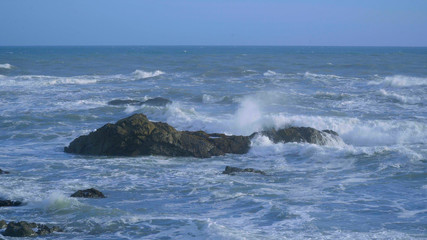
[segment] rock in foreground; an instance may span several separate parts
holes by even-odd
[[[89,188],[91,189],[81,190],[79,190],[73,194],[72,193],[71,197],[84,198],[105,198],[104,194],[101,192],[93,188]]]
[[[0,200],[0,207],[5,207],[18,206],[22,205],[22,202],[20,201],[4,200]]]
[[[251,168],[246,168],[244,169],[236,167],[226,166],[225,170],[221,173],[224,174],[234,175],[235,173],[242,172],[256,173],[260,174],[265,175],[265,172]]]
[[[273,129],[255,133],[250,136],[228,136],[224,134],[208,134],[202,131],[193,132],[187,131],[179,131],[164,122],[150,122],[144,114],[136,114],[121,120],[114,124],[107,124],[88,135],[81,136],[72,141],[69,146],[64,148],[64,152],[89,155],[124,156],[155,155],[172,156],[188,156],[201,158],[205,158],[222,155],[229,153],[238,154],[243,154],[249,151],[251,139],[258,135],[264,135],[271,139],[274,143],[283,142],[304,142],[322,145],[326,144],[332,139],[339,139],[338,135],[334,132],[330,130],[319,131],[315,129],[307,127],[293,127],[277,130]]]
[[[251,138],[243,136],[227,136],[223,134],[210,134],[200,131],[196,132],[182,131],[178,131],[166,123],[149,121],[145,115],[141,114],[136,114],[127,118],[120,120],[115,124],[107,124],[89,135],[81,136],[71,142],[69,146],[65,148],[65,152],[72,153],[92,155],[123,156],[153,155],[174,156],[190,156],[204,158],[232,153],[242,154],[248,152]]]
[[[58,227],[54,227],[50,228],[47,226],[43,224],[30,223],[23,221],[19,222],[9,222],[5,231],[3,234],[4,236],[17,237],[24,237],[39,236],[62,231]]]

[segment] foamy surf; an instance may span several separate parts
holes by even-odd
[[[136,80],[137,79],[143,79],[155,77],[165,74],[166,73],[159,70],[153,71],[154,72],[149,72],[141,70],[136,70],[132,73]]]
[[[0,64],[0,69],[12,69],[13,66],[11,64],[7,63],[3,64]]]
[[[383,85],[395,87],[403,87],[422,86],[426,86],[427,84],[427,78],[409,76],[401,75],[392,75],[394,76],[388,76],[383,79],[384,80],[375,81],[371,81],[367,83],[370,85]]]

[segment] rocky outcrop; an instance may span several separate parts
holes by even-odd
[[[20,201],[4,200],[0,200],[0,207],[5,207],[18,206],[22,205],[22,202]]]
[[[71,197],[82,198],[105,198],[105,195],[103,193],[96,189],[92,188],[84,190],[79,190],[73,194],[72,193]]]
[[[337,139],[339,138],[337,133],[331,130],[326,130],[320,131],[313,128],[307,127],[289,127],[282,129],[277,130],[275,129],[271,129],[255,133],[251,135],[251,139],[252,138],[259,134],[266,136],[275,143],[280,143],[295,142],[299,143],[304,142],[308,143],[321,145],[325,145],[332,139]]]
[[[222,174],[234,175],[235,173],[244,172],[252,173],[256,173],[260,174],[265,175],[265,172],[251,168],[246,168],[244,169],[236,167],[226,166],[224,172],[223,170]]]
[[[266,136],[276,143],[281,142],[285,143],[290,142],[304,142],[322,145],[326,144],[332,139],[339,139],[338,134],[330,130],[321,131],[307,127],[291,127],[277,130],[273,129],[263,131],[255,133],[249,136],[230,136],[223,134],[211,134],[201,131],[192,132],[188,131],[179,131],[166,123],[149,121],[145,115],[141,114],[136,114],[121,120],[114,124],[107,124],[88,135],[81,136],[72,141],[69,146],[64,148],[64,152],[89,155],[124,156],[153,155],[174,156],[188,156],[201,158],[205,158],[222,155],[229,153],[238,154],[243,154],[249,151],[251,139],[258,135],[262,135]]]
[[[7,224],[5,220],[0,220],[0,229],[3,229],[7,227]]]
[[[177,156],[190,156],[204,158],[221,155],[228,153],[237,153],[241,154],[245,153],[249,150],[250,138],[243,136],[229,136],[222,134],[208,134],[202,131],[195,132],[183,131],[179,131],[164,122],[150,122],[144,114],[136,114],[127,118],[120,120],[115,124],[107,124],[89,135],[81,136],[71,142],[69,146],[65,148],[65,152],[72,153],[94,155],[125,156],[152,155]]]
[[[141,104],[144,104],[142,105],[159,106],[167,106],[165,105],[170,104],[173,102],[169,100],[161,97],[155,97],[157,98],[149,99]]]
[[[59,232],[63,231],[60,228],[56,227],[51,227],[51,228],[43,224],[39,224],[26,222],[25,221],[21,221],[19,222],[10,222],[8,223],[5,231],[3,234],[4,236],[17,237],[23,237],[40,236],[50,234],[54,232]]]
[[[8,174],[11,173],[7,171],[3,171],[1,168],[0,170],[0,174]]]
[[[131,105],[138,106],[142,105],[157,106],[165,106],[172,103],[173,102],[169,100],[161,97],[157,97],[155,98],[149,99],[145,101],[132,100],[128,99],[123,100],[119,99],[113,100],[107,103],[110,105]]]

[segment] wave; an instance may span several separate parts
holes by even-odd
[[[166,73],[159,70],[157,70],[153,72],[148,72],[140,70],[136,70],[132,73],[138,81],[138,79],[143,79],[155,77],[165,74]]]
[[[41,75],[22,75],[16,76],[11,77],[7,76],[0,76],[1,80],[0,82],[0,86],[15,86],[30,87],[38,86],[61,85],[78,85],[93,84],[98,82],[100,76],[86,76],[64,77],[51,76]]]
[[[0,64],[0,69],[10,69],[14,66],[8,63],[4,63],[6,64]]]
[[[276,76],[277,74],[277,73],[271,70],[267,70],[269,71],[263,73],[263,75],[267,77]]]
[[[383,79],[384,80],[376,81],[372,81],[368,82],[368,85],[383,85],[395,87],[401,87],[422,86],[427,86],[427,78],[415,77],[411,76],[399,75],[395,75],[393,76],[388,76]]]
[[[380,89],[379,92],[381,95],[395,101],[403,103],[415,104],[420,103],[422,102],[421,98],[413,96],[411,97],[402,95],[392,92],[387,92],[386,90],[382,89]]]

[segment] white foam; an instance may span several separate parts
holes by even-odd
[[[0,64],[0,69],[11,69],[13,66],[11,64],[7,63],[3,64]]]
[[[143,79],[150,78],[162,75],[163,74],[165,74],[166,73],[159,70],[157,70],[153,72],[148,72],[141,70],[135,70],[133,73],[133,74],[137,80],[139,79]]]
[[[267,77],[276,76],[277,74],[277,73],[271,70],[267,70],[269,71],[263,73],[263,75]]]
[[[422,101],[421,98],[414,96],[406,96],[398,94],[393,92],[389,92],[383,89],[380,89],[379,92],[382,95],[388,98],[399,102],[404,103],[414,104],[419,103]]]
[[[422,86],[426,86],[427,84],[427,78],[415,77],[411,76],[399,75],[395,75],[391,76],[387,76],[382,80],[376,81],[372,81],[368,82],[368,85],[383,85],[397,87],[401,87]]]

